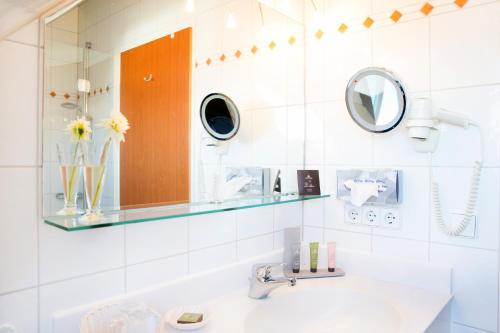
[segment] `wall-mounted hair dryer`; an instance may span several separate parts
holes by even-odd
[[[466,130],[470,125],[479,126],[468,117],[468,116],[443,109],[436,110],[432,110],[431,101],[427,98],[418,98],[413,100],[413,104],[408,116],[406,127],[409,129],[409,136],[416,151],[421,152],[435,152],[439,139],[439,129],[437,126],[441,123],[445,123],[465,128]]]
[[[479,130],[480,138],[480,160],[474,162],[473,173],[471,180],[469,194],[463,220],[457,225],[449,225],[444,222],[441,205],[439,186],[436,182],[432,181],[432,200],[434,207],[434,213],[437,224],[444,233],[450,236],[458,236],[465,230],[475,214],[475,209],[479,192],[480,178],[482,163],[482,138],[480,128],[478,124],[465,115],[441,109],[434,111],[432,109],[430,99],[424,98],[418,98],[413,101],[413,106],[409,114],[406,126],[409,131],[409,137],[416,151],[426,153],[431,152],[435,152],[439,139],[439,123],[445,123],[465,128],[466,130],[470,126],[475,126]]]

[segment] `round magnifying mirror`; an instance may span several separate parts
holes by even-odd
[[[232,100],[226,95],[219,93],[213,93],[206,96],[201,103],[200,112],[201,121],[206,131],[214,138],[218,140],[229,140],[237,134],[240,126],[240,117],[238,109]]]
[[[346,102],[349,113],[352,119],[362,128],[368,131],[376,133],[382,133],[387,132],[395,128],[401,121],[404,115],[407,103],[405,91],[401,82],[393,73],[382,68],[366,68],[356,73],[349,81],[346,91]]]

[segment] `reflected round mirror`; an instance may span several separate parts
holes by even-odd
[[[366,68],[356,73],[349,81],[346,91],[346,102],[349,113],[353,120],[362,128],[368,131],[376,133],[382,133],[387,132],[395,128],[401,121],[404,115],[407,103],[405,91],[401,82],[394,74],[382,68]]]
[[[240,126],[240,117],[238,109],[232,100],[226,95],[219,93],[214,93],[206,96],[201,104],[200,111],[200,115],[202,123],[206,131],[214,138],[218,140],[229,140],[237,134]]]

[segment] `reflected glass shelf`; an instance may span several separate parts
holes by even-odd
[[[82,221],[81,216],[56,216],[44,217],[44,222],[49,225],[59,228],[66,231],[74,231],[106,227],[138,223],[175,218],[237,210],[266,206],[290,203],[318,199],[330,197],[330,195],[304,196],[289,194],[290,195],[264,196],[225,201],[221,203],[194,203],[173,205],[134,209],[107,211],[103,213],[103,219],[98,221],[92,222]]]

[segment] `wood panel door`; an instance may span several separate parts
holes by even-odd
[[[188,202],[190,197],[190,136],[191,82],[191,44],[192,34],[191,27],[175,33],[174,38],[167,36],[121,53],[120,111],[129,119],[131,127],[127,134],[125,143],[121,145],[120,156],[120,203],[122,207],[138,207],[159,204],[167,204]]]

